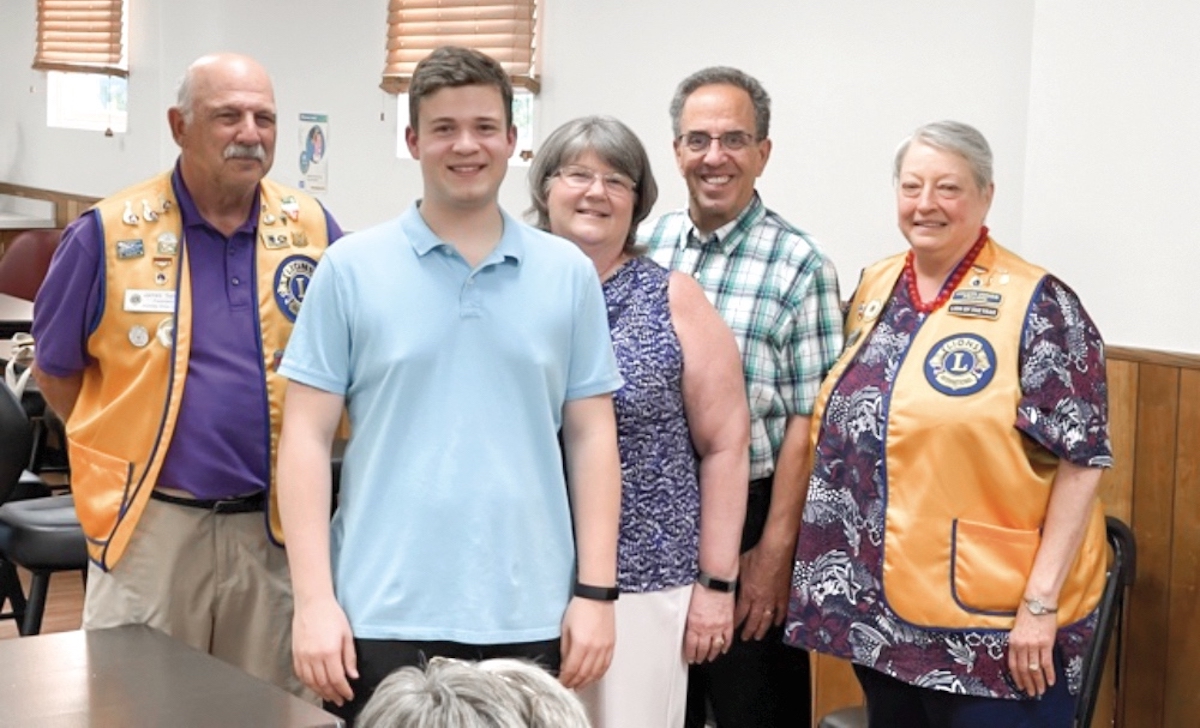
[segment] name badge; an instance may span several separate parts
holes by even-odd
[[[156,313],[173,313],[175,309],[176,294],[175,290],[129,289],[124,292],[123,310],[129,312]]]

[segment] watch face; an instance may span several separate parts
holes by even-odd
[[[1027,607],[1031,614],[1036,616],[1040,616],[1051,613],[1055,610],[1049,609],[1037,599],[1027,599],[1026,602]]]

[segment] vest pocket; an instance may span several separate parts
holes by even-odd
[[[996,614],[1015,614],[1021,601],[1040,541],[1040,532],[1036,530],[1011,529],[984,523],[955,519],[953,526],[953,548],[951,584],[955,599],[964,610],[975,613]]]
[[[70,449],[70,456],[72,472],[72,489],[76,510],[85,536],[91,541],[105,542],[111,537],[121,513],[133,471],[132,463],[72,441]]]

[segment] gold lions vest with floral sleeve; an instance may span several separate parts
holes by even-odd
[[[1020,397],[1020,347],[1027,312],[1045,271],[1029,264],[989,239],[970,271],[942,307],[929,314],[910,342],[887,401],[885,448],[886,518],[882,574],[884,594],[892,610],[907,622],[924,627],[1011,629],[1038,546],[1058,460],[1023,436],[1015,424]],[[814,414],[814,444],[827,398],[871,332],[903,271],[904,254],[866,268],[846,317],[847,346],[824,383]],[[1104,582],[1107,554],[1102,510],[1096,501],[1088,517],[1086,534],[1059,596],[1058,624],[1069,624],[1087,615],[1098,603]]]
[[[102,312],[86,346],[95,363],[84,370],[82,386],[67,425],[75,506],[87,540],[89,557],[104,570],[110,570],[122,556],[153,489],[173,433],[186,381],[191,343],[192,301],[186,239],[169,172],[112,196],[96,205],[105,236],[102,266]],[[318,201],[265,179],[260,183],[260,210],[255,251],[259,344],[269,409],[270,437],[269,530],[278,543],[282,543],[274,483],[274,467],[286,381],[275,372],[312,273],[328,243],[327,221]]]

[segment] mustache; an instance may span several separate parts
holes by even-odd
[[[267,154],[264,146],[260,143],[252,145],[247,145],[236,143],[232,143],[225,148],[223,155],[223,159],[244,158],[254,159],[265,164]]]

